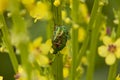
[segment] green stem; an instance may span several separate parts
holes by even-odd
[[[96,14],[99,7],[99,0],[94,0],[94,4],[92,10],[90,17],[90,21],[88,27],[89,25],[88,30],[90,32],[92,30],[94,23],[96,19]]]
[[[28,60],[29,53],[28,50],[28,42],[23,43],[25,42],[21,42],[19,46],[18,47],[20,51],[21,58],[22,66],[24,69],[26,71],[28,80],[30,80],[31,71],[32,67]]]
[[[72,13],[71,11],[72,15],[72,19],[75,23],[79,23],[78,18],[79,14],[78,16],[79,4],[79,0],[72,0]]]
[[[75,80],[76,76],[76,67],[77,69],[76,63],[77,57],[76,59],[78,52],[78,29],[74,28],[76,29],[72,28],[72,60],[71,69],[70,80]]]
[[[61,3],[60,5],[56,7],[57,6],[53,6],[55,5],[53,4],[55,0],[51,0],[52,6],[53,17],[54,25],[54,26],[58,25],[56,26],[61,26],[62,24],[61,9]],[[61,2],[61,0],[60,0],[60,4]]]
[[[99,10],[99,12],[97,12],[96,18],[97,16],[96,22],[93,23],[96,24],[92,26],[95,28],[93,28],[91,37],[90,48],[90,53],[88,57],[88,62],[87,75],[87,79],[85,80],[93,80],[93,76],[95,65],[95,59],[97,47],[98,40],[99,32],[101,25],[100,25],[103,18],[101,15],[101,11],[102,7],[103,6],[99,7],[98,11]]]
[[[98,6],[99,0],[95,0],[94,3],[91,14],[90,21],[87,28],[87,34],[86,38],[83,43],[82,48],[80,50],[78,55],[77,66],[80,64],[80,61],[82,57],[85,53],[89,43],[91,33],[94,23],[96,19],[96,14],[99,7],[98,8],[99,4]]]
[[[78,52],[78,28],[75,28],[73,24],[72,31],[72,41],[71,39],[72,48],[71,46],[72,50],[71,54],[72,56],[72,60],[70,72],[70,80],[75,80],[76,78],[76,67],[77,69],[76,63],[77,57],[76,59]],[[72,19],[75,24],[78,24],[79,23],[78,18],[78,14],[79,4],[79,0],[72,0],[72,13],[71,11],[72,15]]]
[[[52,64],[53,71],[54,77],[55,80],[63,80],[63,55],[61,53],[57,53],[55,56],[54,62]]]
[[[88,35],[84,41],[82,46],[77,57],[76,67],[77,66],[81,63],[80,62],[82,57],[85,53],[87,49],[89,41],[90,36]]]
[[[111,66],[110,66],[109,70],[108,79],[106,80],[115,80],[117,70],[118,62],[117,60],[116,63]]]
[[[119,25],[118,23],[117,34],[116,32],[117,36],[116,34],[117,38],[120,37],[120,11],[119,9],[118,13]]]
[[[28,80],[30,80],[31,68],[31,66],[28,60],[29,53],[28,49],[29,51],[28,46],[29,40],[28,39],[27,30],[27,26],[25,24],[25,20],[21,17],[19,7],[19,2],[16,0],[10,0],[11,4],[9,5],[11,6],[10,10],[12,14],[12,18],[13,24],[14,25],[12,29],[12,32],[15,36],[16,37],[18,38],[18,42],[17,45],[16,45],[20,52],[22,66],[24,70],[25,70],[27,74]]]
[[[53,29],[52,30],[53,26],[52,20],[49,20],[47,24],[47,32],[46,30],[47,35],[47,39],[50,39],[52,37],[52,33]]]
[[[60,53],[59,52],[55,56],[54,62],[52,63],[52,71],[53,71],[54,76],[55,80],[63,80],[63,55]],[[61,17],[61,4],[60,5],[56,7],[56,6],[53,5],[53,4],[55,0],[51,0],[51,3],[52,3],[53,21],[54,21],[54,27],[60,27],[62,25],[62,17]],[[61,1],[61,0],[60,0]],[[61,2],[60,2],[61,3]]]
[[[10,38],[10,37],[6,23],[4,18],[3,14],[0,14],[0,26],[3,26],[1,28],[3,36],[3,42],[4,42],[6,47],[9,52],[9,54],[13,67],[13,68],[16,74],[18,71],[18,64],[17,59],[13,50],[13,48],[10,41],[11,41]]]
[[[16,0],[10,0],[11,4],[10,3],[11,8],[10,9],[12,16],[12,20],[14,25],[13,28],[13,32],[17,34],[21,34],[27,31],[26,30],[25,20],[21,17],[19,7],[19,2]]]

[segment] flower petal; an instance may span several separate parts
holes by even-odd
[[[118,74],[116,78],[116,80],[120,80],[120,74]]]
[[[49,64],[49,60],[47,56],[40,54],[36,57],[36,59],[37,63],[41,66],[43,66],[43,67],[48,65]]]
[[[108,54],[107,46],[100,46],[98,49],[98,54],[102,57],[106,57]]]
[[[113,54],[109,54],[105,59],[106,64],[111,65],[113,65],[115,63],[116,59],[115,55]]]
[[[0,76],[0,80],[3,80],[3,76]]]
[[[120,47],[118,48],[117,49],[115,53],[116,57],[120,59]]]
[[[39,46],[40,46],[40,45],[42,41],[42,37],[39,37],[35,39],[33,43],[33,45],[35,48]]]
[[[79,42],[83,42],[85,38],[85,34],[86,36],[84,28],[80,27],[79,26],[78,33],[78,40]]]
[[[106,45],[108,45],[112,43],[112,39],[110,37],[106,36],[104,36],[103,39],[103,43]]]
[[[120,37],[119,40],[118,38],[114,44],[118,47],[120,47]]]
[[[69,69],[65,67],[63,69],[63,77],[66,78],[68,77],[69,73]]]
[[[41,48],[43,54],[48,54],[48,53],[50,50],[52,45],[51,40],[52,39],[49,39],[45,42],[47,43],[41,44],[40,48]]]

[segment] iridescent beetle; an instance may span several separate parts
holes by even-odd
[[[68,37],[68,31],[65,26],[56,26],[53,36],[52,41],[52,47],[54,50],[53,54],[55,54],[59,51],[63,49],[66,45],[66,44]]]

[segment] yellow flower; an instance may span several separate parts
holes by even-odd
[[[34,43],[34,47],[36,47],[40,46],[40,45],[42,41],[42,37],[38,37],[38,38],[34,40],[33,45]]]
[[[35,0],[21,0],[21,1],[28,11],[29,12],[35,8]]]
[[[78,29],[79,27],[79,25],[75,23],[73,25],[73,29]]]
[[[62,19],[65,23],[69,24],[71,21],[71,20],[68,16],[67,18],[67,14],[65,10],[62,10]]]
[[[36,56],[35,60],[36,60],[39,65],[39,66],[43,66],[43,67],[48,65],[49,64],[49,60],[47,56],[40,54],[37,56]]]
[[[31,77],[32,75],[32,79],[30,80],[48,80],[46,76],[44,76],[40,75],[40,74],[39,70],[33,70],[32,73]]]
[[[69,73],[69,69],[65,67],[63,69],[63,77],[66,78],[68,77]]]
[[[79,6],[79,12],[82,16],[82,19],[87,22],[86,23],[90,22],[89,21],[88,10],[86,4],[82,3],[80,3]]]
[[[60,0],[55,0],[53,4],[54,4],[54,6],[58,7],[60,4]]]
[[[18,73],[15,75],[14,76],[15,80],[27,80],[27,75],[25,71],[22,67],[22,66],[19,65],[18,68]]]
[[[8,0],[0,0],[0,14],[2,12],[7,8],[8,4]]]
[[[34,3],[36,1],[34,0],[21,0],[22,3],[26,5],[29,5]]]
[[[84,66],[88,65],[88,61],[86,56],[83,56],[81,60],[81,64],[86,65]]]
[[[106,36],[103,38],[103,41],[104,45],[100,46],[98,49],[98,53],[101,57],[105,57],[105,60],[106,64],[111,65],[115,63],[116,59],[116,58],[120,59],[120,38],[119,38],[115,41],[113,41],[110,37]]]
[[[85,31],[82,27],[79,27],[78,34],[78,40],[79,42],[83,42],[85,38],[85,34],[86,36]]]
[[[29,61],[32,62],[36,61],[40,66],[47,66],[49,64],[49,60],[47,56],[47,55],[50,51],[52,45],[51,40],[52,39],[48,39],[45,43],[42,43],[42,37],[40,37],[36,39],[32,42],[34,43],[30,43],[29,48],[30,48],[30,52],[31,54],[29,56]]]
[[[76,70],[77,71],[81,74],[85,73],[84,72],[84,70],[82,66],[78,66]]]
[[[69,24],[71,21],[72,20],[68,17],[67,16],[64,20],[65,23]]]
[[[51,40],[52,39],[48,39],[45,43],[42,43],[42,37],[40,37],[36,39],[32,42],[34,43],[30,43],[29,46],[29,51],[32,53],[37,54],[41,53],[39,54],[44,54],[44,55],[48,54],[48,53],[50,50],[52,45]]]
[[[50,50],[52,45],[51,40],[52,39],[48,39],[43,45],[42,43],[40,47],[42,51],[42,54],[48,54],[48,53]]]
[[[117,75],[116,80],[120,80],[120,74],[118,74],[118,77]]]
[[[43,2],[39,1],[38,0],[35,4],[35,0],[21,0],[24,5],[27,9],[30,14],[31,17],[35,18],[35,22],[34,20],[35,23],[38,19],[47,19],[45,20],[51,19],[51,14],[49,10],[49,6],[48,3]]]
[[[33,41],[34,42],[29,44],[29,48],[31,52],[37,49],[38,51],[39,49],[42,41],[42,37],[40,37],[36,39]]]
[[[106,24],[104,23],[101,25],[102,27],[100,31],[101,35],[100,36],[100,40],[104,39],[103,38],[106,34],[107,29],[106,28]]]
[[[35,22],[39,19],[47,19],[47,20],[51,18],[51,13],[49,12],[49,8],[48,4],[38,1],[34,8],[31,10],[30,11],[30,17],[31,15],[34,19],[35,17]]]
[[[74,1],[70,0],[69,0],[70,4],[70,8],[72,8],[72,2]]]
[[[61,53],[65,55],[67,55],[71,52],[69,52],[69,47],[70,41],[68,40],[65,47],[61,50]]]
[[[39,80],[48,80],[47,77],[41,75]]]
[[[0,52],[4,52],[4,47],[1,47],[0,45]]]
[[[0,80],[3,80],[3,78],[4,77],[0,76]]]
[[[62,20],[65,20],[67,16],[67,14],[65,10],[62,10]]]

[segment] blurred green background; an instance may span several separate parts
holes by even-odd
[[[29,24],[28,31],[30,38],[30,40],[33,40],[39,36],[42,36],[43,37],[43,41],[45,41],[47,39],[46,32],[46,28],[47,24],[46,26],[47,22],[45,21],[38,21],[35,23],[34,22],[34,20],[29,17],[31,16],[28,16],[26,17],[30,24],[30,26]],[[4,80],[14,80],[14,73],[11,63],[10,59],[7,53],[0,53],[0,75],[4,77]],[[107,26],[109,27],[113,27],[117,25],[113,24],[113,21],[115,17],[113,11],[113,9],[119,9],[120,7],[119,2],[120,4],[120,0],[109,0],[109,1],[108,5],[105,5],[103,9],[103,14],[107,16],[108,20],[107,18]],[[100,58],[97,54],[96,60],[96,64],[94,76],[94,80],[107,80],[108,69],[109,67],[104,63],[104,59],[102,58]],[[87,8],[88,6],[89,13],[91,13],[91,11],[93,4],[94,0],[86,0]],[[10,19],[6,17],[6,19],[8,21],[7,23],[9,27],[11,25],[10,20]],[[20,57],[18,54],[17,57],[20,63]],[[83,80],[85,80],[85,76],[83,76]],[[118,72],[118,74],[120,70],[120,66]],[[35,24],[32,24],[30,23],[34,23]],[[86,74],[85,72],[84,75]],[[4,15],[6,16],[6,14]]]

